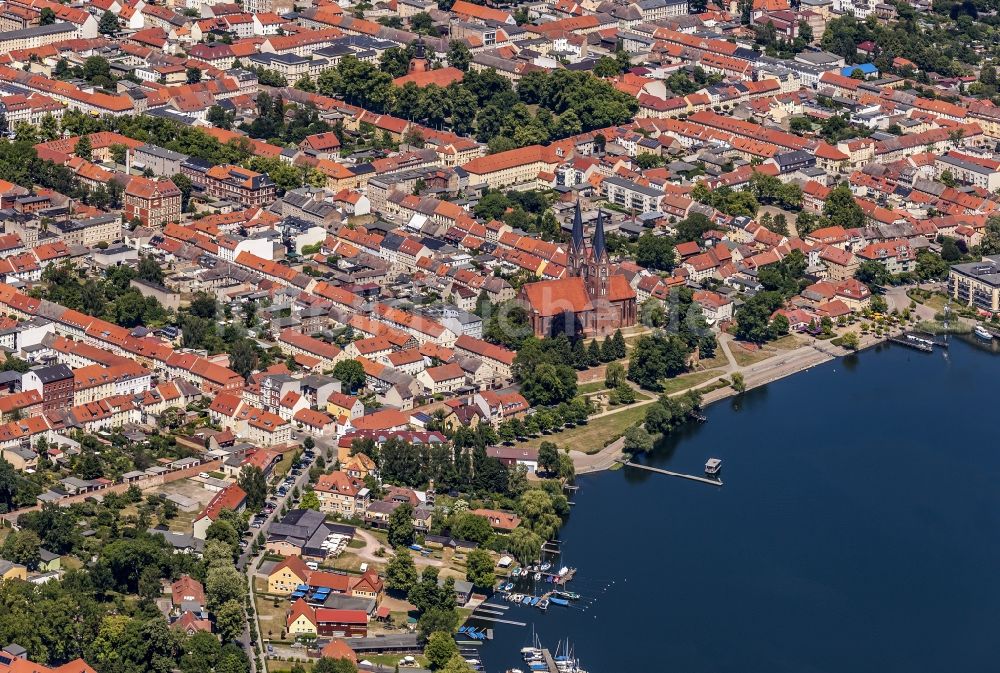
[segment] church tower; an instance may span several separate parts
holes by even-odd
[[[608,297],[609,271],[609,260],[605,240],[603,211],[599,210],[585,275],[588,295],[592,298],[604,298]]]
[[[575,209],[570,247],[568,256],[569,276],[574,277],[582,276],[586,270],[586,252],[584,238],[584,229],[579,201],[577,201]]]
[[[417,72],[423,72],[428,70],[428,61],[426,57],[426,48],[422,36],[413,44],[413,56],[410,61],[408,67],[408,75]]]

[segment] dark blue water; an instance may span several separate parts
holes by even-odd
[[[1000,444],[996,441],[999,359],[959,340],[947,351],[928,355],[895,346],[866,351],[848,360],[838,360],[708,408],[709,423],[692,427],[649,456],[648,463],[699,475],[707,457],[723,458],[722,489],[634,469],[582,477],[571,518],[563,530],[565,562],[581,570],[571,588],[589,598],[574,608],[511,608],[509,618],[529,622],[528,628],[494,625],[496,639],[481,649],[490,673],[523,667],[517,651],[531,639],[531,623],[546,646],[568,637],[589,673],[628,671],[849,673],[992,672],[999,671],[1000,578]]]

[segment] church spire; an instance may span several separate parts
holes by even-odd
[[[584,246],[584,230],[580,205],[579,200],[576,202],[572,232],[572,249],[575,251],[581,251]]]
[[[604,222],[603,211],[599,209],[593,238],[592,257],[596,262],[602,259],[606,256],[606,246],[604,228]]]

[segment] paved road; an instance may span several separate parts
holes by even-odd
[[[276,507],[259,529],[251,528],[248,533],[247,546],[241,554],[237,562],[237,567],[246,573],[248,582],[248,595],[249,603],[256,610],[253,583],[255,572],[265,554],[263,549],[255,556],[251,557],[252,544],[258,533],[263,532],[266,539],[268,528],[278,519],[285,504],[294,505],[292,495],[294,487],[298,487],[300,494],[308,482],[309,476],[309,468],[315,463],[315,457],[294,479],[285,496],[273,495],[269,497],[276,501]],[[264,645],[259,623],[255,613],[255,618],[249,621],[240,642],[251,661],[251,673],[266,673],[266,662],[261,672],[257,672],[256,661],[251,643],[249,629],[253,627],[257,636],[257,641],[263,649]],[[315,455],[324,455],[331,446],[330,442],[316,442]],[[293,442],[297,442],[304,438],[293,432]]]

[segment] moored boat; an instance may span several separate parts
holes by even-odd
[[[974,329],[974,333],[976,337],[982,340],[987,341],[993,341],[994,336],[991,332],[981,325],[976,325]]]

